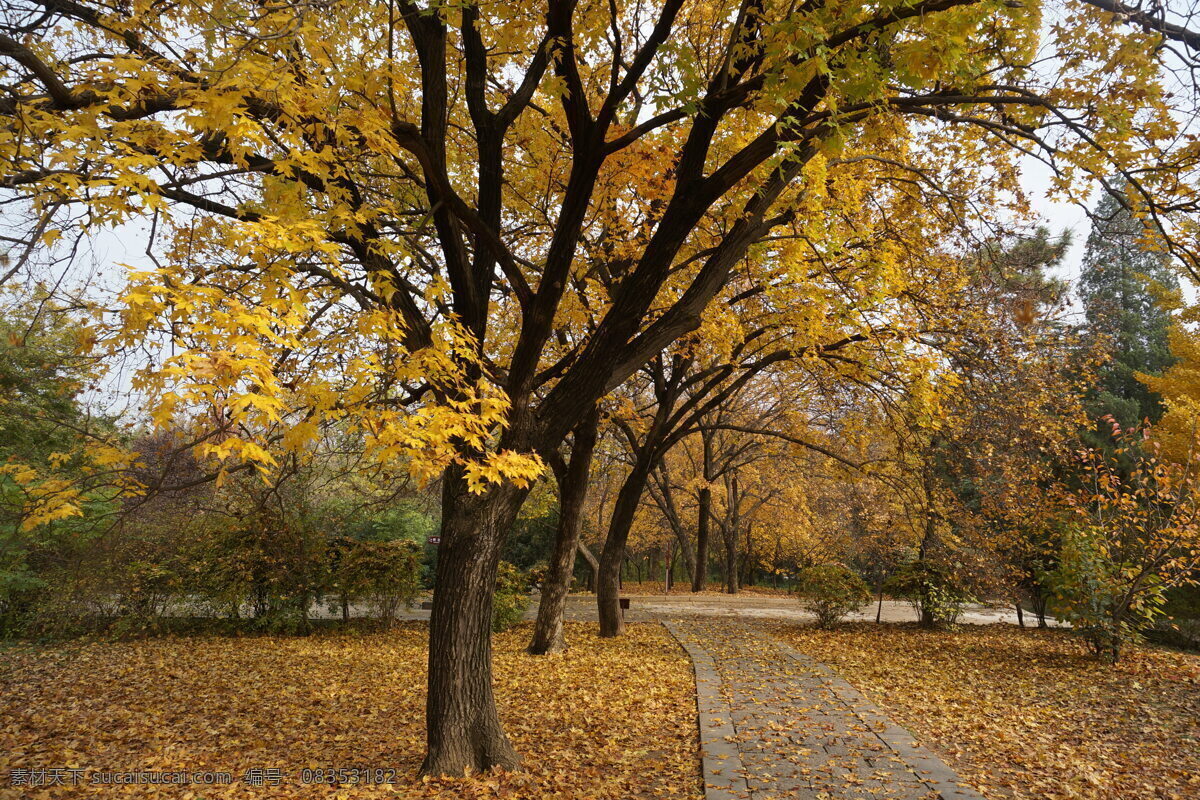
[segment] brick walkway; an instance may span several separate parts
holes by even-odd
[[[831,670],[789,646],[734,620],[689,618],[665,622],[693,659],[697,680],[706,800],[937,800],[983,800],[977,792],[959,786],[954,772]]]

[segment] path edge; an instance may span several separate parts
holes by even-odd
[[[745,771],[735,737],[731,711],[721,691],[722,682],[711,654],[703,648],[689,641],[673,622],[660,619],[661,623],[687,654],[692,663],[696,688],[697,718],[704,793],[705,800],[746,800],[752,796],[745,777]]]

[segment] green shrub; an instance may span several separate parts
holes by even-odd
[[[1097,526],[1080,526],[1070,529],[1064,539],[1058,567],[1049,577],[1058,617],[1071,624],[1073,630],[1084,638],[1095,656],[1116,663],[1124,644],[1141,640],[1143,632],[1164,617],[1163,607],[1166,601],[1161,579],[1155,574],[1140,576],[1139,591],[1129,591],[1138,576],[1137,569],[1117,559],[1107,544],[1105,532]]]
[[[493,604],[493,631],[498,632],[506,630],[518,624],[522,619],[529,602],[529,585],[527,576],[516,566],[506,561],[500,561]]]
[[[827,564],[807,568],[800,571],[794,593],[799,597],[802,607],[814,614],[820,627],[827,628],[835,624],[847,614],[860,608],[870,600],[870,589],[858,574],[841,565]]]
[[[932,626],[954,624],[964,604],[973,601],[970,593],[951,569],[943,564],[919,559],[904,564],[885,584],[885,590],[894,596],[909,601],[917,612],[923,625]]]

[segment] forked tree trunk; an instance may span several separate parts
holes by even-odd
[[[613,637],[621,635],[624,631],[623,617],[619,605],[621,567],[625,556],[625,549],[631,527],[651,466],[648,456],[638,460],[623,484],[615,502],[603,550],[600,556],[596,592],[601,637]]]
[[[534,633],[528,649],[529,654],[540,655],[564,650],[566,646],[563,630],[563,618],[566,600],[572,579],[581,525],[581,513],[586,496],[599,419],[598,413],[594,411],[575,430],[570,461],[558,478],[560,499],[560,512],[555,540],[542,590]]]
[[[520,759],[502,730],[494,698],[491,665],[491,630],[494,592],[500,551],[505,535],[515,519],[527,491],[506,484],[476,496],[468,492],[461,468],[451,467],[444,476],[441,534],[429,634],[427,716],[427,753],[420,772],[429,775],[462,775],[466,770],[483,771],[493,767],[515,768]]]
[[[705,590],[707,579],[708,552],[709,540],[709,521],[711,501],[711,490],[707,487],[700,489],[698,515],[696,565],[692,583],[692,592],[699,592]]]
[[[583,556],[584,561],[588,568],[588,582],[587,591],[596,593],[597,579],[599,568],[599,562],[597,558],[583,541],[578,541],[577,545],[579,555]]]

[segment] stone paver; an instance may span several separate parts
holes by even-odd
[[[931,800],[983,800],[976,791],[958,785],[956,773],[823,664],[781,642],[734,620],[691,618],[667,620],[666,624],[695,662],[707,800]]]

